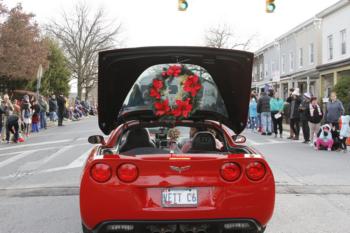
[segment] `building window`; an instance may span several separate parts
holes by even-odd
[[[294,54],[291,52],[289,57],[290,61],[290,70],[292,71],[294,68]]]
[[[265,63],[265,69],[264,67],[265,73],[265,77],[269,76],[268,75],[268,68],[269,68],[267,63]]]
[[[286,58],[284,54],[281,59],[282,71],[282,73],[285,73],[286,69],[286,65],[285,62],[286,64],[286,59],[284,58]]]
[[[299,48],[299,66],[302,67],[303,65],[303,48]]]
[[[340,32],[341,48],[341,55],[345,55],[346,53],[346,29],[345,29],[341,31]]]
[[[314,45],[312,42],[309,46],[309,60],[310,64],[313,64],[314,62]]]
[[[333,59],[333,35],[329,35],[328,38],[328,58],[329,60]]]
[[[256,63],[253,67],[254,81],[258,81],[257,67]]]
[[[259,69],[260,73],[260,80],[263,80],[263,65],[264,64],[260,63],[260,71]]]

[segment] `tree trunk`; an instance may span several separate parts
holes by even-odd
[[[82,98],[82,82],[81,77],[78,76],[77,81],[77,96],[80,101]]]
[[[90,90],[89,88],[85,88],[85,96],[84,94],[85,98],[84,100],[87,101],[88,99],[89,94]]]

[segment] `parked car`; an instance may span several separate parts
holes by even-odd
[[[147,47],[104,51],[99,53],[98,96],[98,114],[99,128],[109,137],[94,135],[89,137],[89,142],[97,145],[91,151],[82,174],[80,190],[80,206],[83,232],[104,232],[175,233],[212,233],[216,232],[229,233],[259,233],[264,231],[273,214],[275,199],[275,184],[273,174],[262,154],[244,144],[246,138],[239,134],[244,130],[246,124],[251,85],[253,54],[242,51],[200,47]]]

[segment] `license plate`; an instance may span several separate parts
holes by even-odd
[[[162,203],[163,207],[196,207],[198,204],[198,193],[197,189],[166,189],[162,191]]]

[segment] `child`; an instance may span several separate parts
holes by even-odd
[[[35,113],[32,115],[32,132],[39,132],[39,125],[38,127],[39,121],[39,114],[37,112],[33,112]]]
[[[317,135],[318,136],[316,140],[316,149],[319,150],[320,150],[320,147],[326,147],[329,152],[330,150],[331,152],[334,141],[332,137],[331,129],[330,125],[326,124],[324,125],[323,125]]]
[[[345,154],[347,152],[347,148],[346,141],[349,136],[350,138],[350,125],[349,127],[350,120],[350,116],[348,115],[344,116],[341,116],[339,124],[340,126],[340,134],[341,146],[341,150],[342,148]]]
[[[331,127],[332,127],[331,131],[333,142],[332,150],[335,151],[340,151],[341,149],[341,148],[340,131],[336,128],[339,127],[334,124],[332,124]]]

